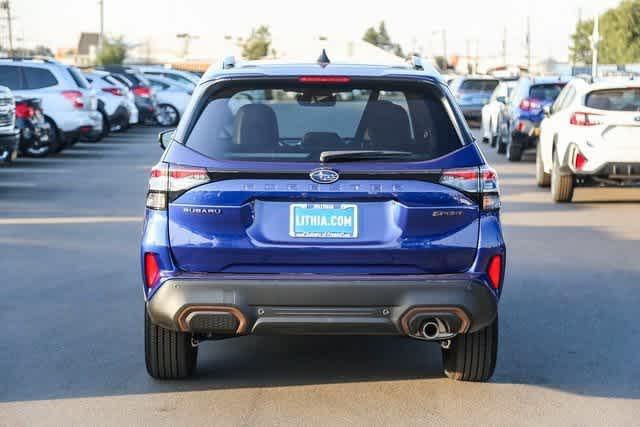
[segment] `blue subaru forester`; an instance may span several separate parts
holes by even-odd
[[[316,63],[245,62],[226,60],[221,68],[211,68],[202,78],[177,129],[159,135],[166,152],[151,171],[141,251],[145,301],[145,346],[147,371],[154,378],[169,379],[189,377],[195,370],[198,346],[203,341],[257,334],[399,335],[441,344],[445,375],[456,380],[485,381],[493,375],[497,356],[498,332],[497,304],[502,290],[506,253],[499,218],[500,199],[496,173],[486,163],[449,91],[437,72],[417,59],[405,66],[386,66],[334,64],[323,54]]]

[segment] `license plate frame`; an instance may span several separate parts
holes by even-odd
[[[359,218],[358,205],[351,203],[292,203],[289,208],[289,236],[293,238],[310,239],[354,239],[358,238],[359,230]]]

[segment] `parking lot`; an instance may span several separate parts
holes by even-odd
[[[395,425],[454,424],[495,425],[514,424],[568,424],[633,425],[640,418],[640,327],[636,321],[640,299],[640,264],[636,261],[640,238],[640,194],[635,190],[577,190],[573,205],[552,204],[548,191],[535,187],[533,159],[513,164],[487,150],[487,158],[501,175],[504,225],[509,254],[506,284],[500,308],[501,346],[496,374],[489,384],[462,384],[442,378],[439,347],[404,338],[278,337],[249,337],[202,344],[198,376],[190,381],[156,382],[144,370],[141,290],[138,254],[148,170],[162,153],[154,141],[159,128],[137,127],[124,134],[114,134],[97,144],[79,144],[57,156],[41,159],[19,159],[13,167],[0,169],[0,265],[5,277],[0,292],[0,318],[4,335],[0,342],[0,426],[102,424],[185,425],[190,422],[245,425],[290,423],[316,425],[378,424]]]

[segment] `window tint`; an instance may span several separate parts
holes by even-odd
[[[33,67],[24,67],[23,70],[27,89],[37,89],[49,87],[57,85],[58,81],[50,71],[46,69]]]
[[[464,80],[460,86],[459,90],[464,91],[469,91],[492,92],[496,88],[500,81],[496,80],[480,79],[476,80],[472,79]]]
[[[621,88],[617,89],[602,90],[591,92],[586,96],[585,105],[591,108],[610,111],[626,111],[635,112],[640,111],[640,88]]]
[[[566,83],[554,83],[552,84],[540,84],[532,85],[529,91],[529,98],[545,101],[554,101],[558,96],[564,87]]]
[[[22,76],[20,67],[10,66],[0,65],[0,85],[5,86],[12,90],[18,90],[23,89]]]
[[[72,78],[75,82],[78,87],[84,89],[88,89],[90,86],[86,80],[84,76],[77,68],[73,67],[68,67],[68,71]]]
[[[392,89],[373,87],[343,87],[336,89],[288,86],[284,87],[261,87],[226,89],[210,99],[195,123],[186,141],[187,146],[215,159],[269,161],[318,162],[322,151],[375,150],[405,151],[412,154],[402,160],[427,160],[444,155],[463,146],[444,107],[438,90]]]

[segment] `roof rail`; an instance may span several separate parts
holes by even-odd
[[[225,58],[224,58],[223,62],[222,67],[224,70],[234,68],[236,64],[235,57],[233,56],[229,56]]]
[[[53,58],[45,56],[9,56],[5,57],[0,57],[0,59],[13,60],[13,61],[30,60],[39,60],[48,63],[56,63],[57,61]]]

